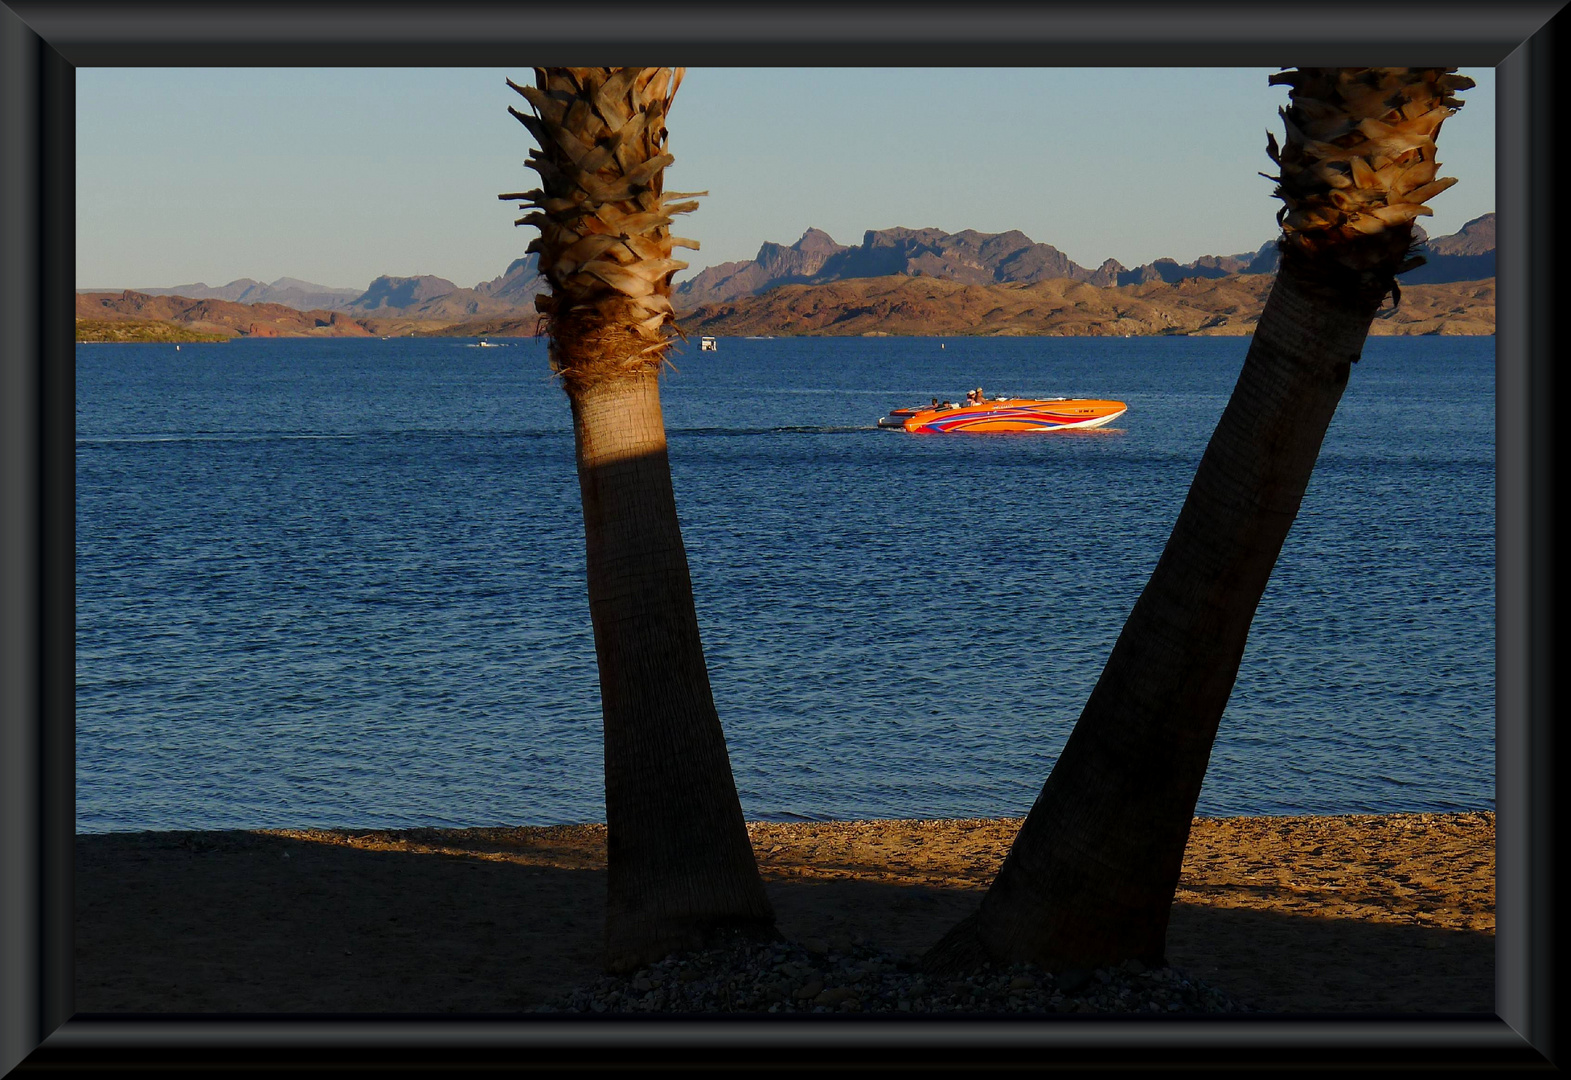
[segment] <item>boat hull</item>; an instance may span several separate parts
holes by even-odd
[[[1000,399],[962,408],[921,410],[901,418],[899,426],[906,431],[916,433],[993,432],[1034,432],[1096,428],[1112,422],[1128,410],[1124,402],[1086,399],[1031,400],[1019,399]]]

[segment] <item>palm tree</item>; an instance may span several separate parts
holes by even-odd
[[[602,699],[608,842],[607,968],[622,972],[680,950],[701,946],[726,930],[768,937],[775,922],[749,841],[703,656],[687,560],[676,511],[657,383],[674,319],[670,298],[672,277],[687,264],[671,258],[674,245],[698,246],[670,234],[671,217],[698,205],[662,188],[667,153],[666,115],[682,77],[682,68],[535,68],[536,86],[509,84],[533,106],[534,116],[509,108],[540,143],[527,164],[541,176],[541,189],[501,195],[535,209],[517,223],[537,226],[541,235],[529,244],[551,289],[535,301],[550,335],[549,360],[570,401],[585,528],[588,589]]]
[[[1325,433],[1383,299],[1397,292],[1395,274],[1418,263],[1408,259],[1414,218],[1431,212],[1422,203],[1455,181],[1436,178],[1435,138],[1443,120],[1462,105],[1452,94],[1474,84],[1451,69],[1307,68],[1275,74],[1269,82],[1291,87],[1284,146],[1268,135],[1269,154],[1278,162],[1282,261],[1234,391],[1207,447],[1170,539],[1070,737],[978,911],[951,930],[923,959],[934,972],[965,970],[987,960],[1082,968],[1129,960],[1163,963],[1167,923],[1194,811],[1219,722],[1234,683],[1254,614],[1304,494]]]

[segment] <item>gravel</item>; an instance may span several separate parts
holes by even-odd
[[[913,958],[892,956],[854,937],[763,943],[740,941],[721,947],[671,956],[625,977],[607,976],[537,1007],[536,1012],[625,1014],[658,1013],[840,1014],[871,1013],[1063,1014],[1072,1013],[1175,1015],[1202,1013],[1245,1013],[1254,1011],[1215,988],[1173,967],[1148,969],[1135,960],[1115,968],[1049,973],[1028,963],[987,969],[965,979],[923,975]]]

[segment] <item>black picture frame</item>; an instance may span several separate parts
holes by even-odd
[[[863,4],[663,5],[452,2],[440,5],[150,0],[0,0],[0,779],[0,1070],[242,1064],[464,1067],[470,1065],[817,1063],[985,1067],[996,1064],[1545,1066],[1556,1059],[1554,880],[1553,308],[1556,278],[1552,157],[1564,127],[1555,114],[1559,0],[1490,4],[1433,2],[1421,9],[1380,0],[1310,4],[1129,2],[879,7]],[[1171,1021],[1092,1018],[1041,1024],[739,1021],[593,1022],[338,1016],[237,1019],[194,1016],[76,1017],[72,1000],[74,789],[74,68],[84,66],[505,66],[532,63],[684,63],[692,65],[951,65],[1178,66],[1399,64],[1495,67],[1498,81],[1497,580],[1497,967],[1495,1016],[1242,1017]]]

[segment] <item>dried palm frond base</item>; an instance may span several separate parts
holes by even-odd
[[[670,365],[666,355],[671,342],[668,338],[652,341],[632,330],[625,323],[607,319],[598,311],[570,312],[560,316],[543,315],[551,338],[549,354],[552,373],[562,381],[563,388],[572,394],[605,380],[635,377]]]
[[[525,200],[521,208],[533,210],[516,223],[536,226],[541,234],[526,249],[539,254],[541,271],[550,283],[550,294],[535,299],[552,339],[551,364],[570,394],[596,380],[633,375],[660,367],[674,319],[670,298],[673,275],[688,264],[672,257],[675,246],[698,248],[697,242],[670,234],[673,216],[694,210],[693,193],[664,192],[663,171],[674,159],[667,149],[666,115],[682,78],[682,68],[536,68],[536,86],[509,85],[531,104],[534,116],[510,109],[540,143],[526,164],[541,175],[541,188],[501,196]]]
[[[1436,137],[1443,122],[1464,104],[1454,94],[1475,84],[1450,68],[1300,68],[1272,75],[1270,84],[1290,86],[1290,106],[1279,111],[1285,127],[1285,142],[1279,149],[1274,136],[1268,134],[1268,153],[1281,169],[1275,194],[1285,203],[1279,214],[1284,259],[1337,277],[1344,270],[1374,287],[1418,263],[1410,258],[1412,226],[1417,217],[1432,214],[1425,201],[1456,183],[1455,178],[1437,178]]]

